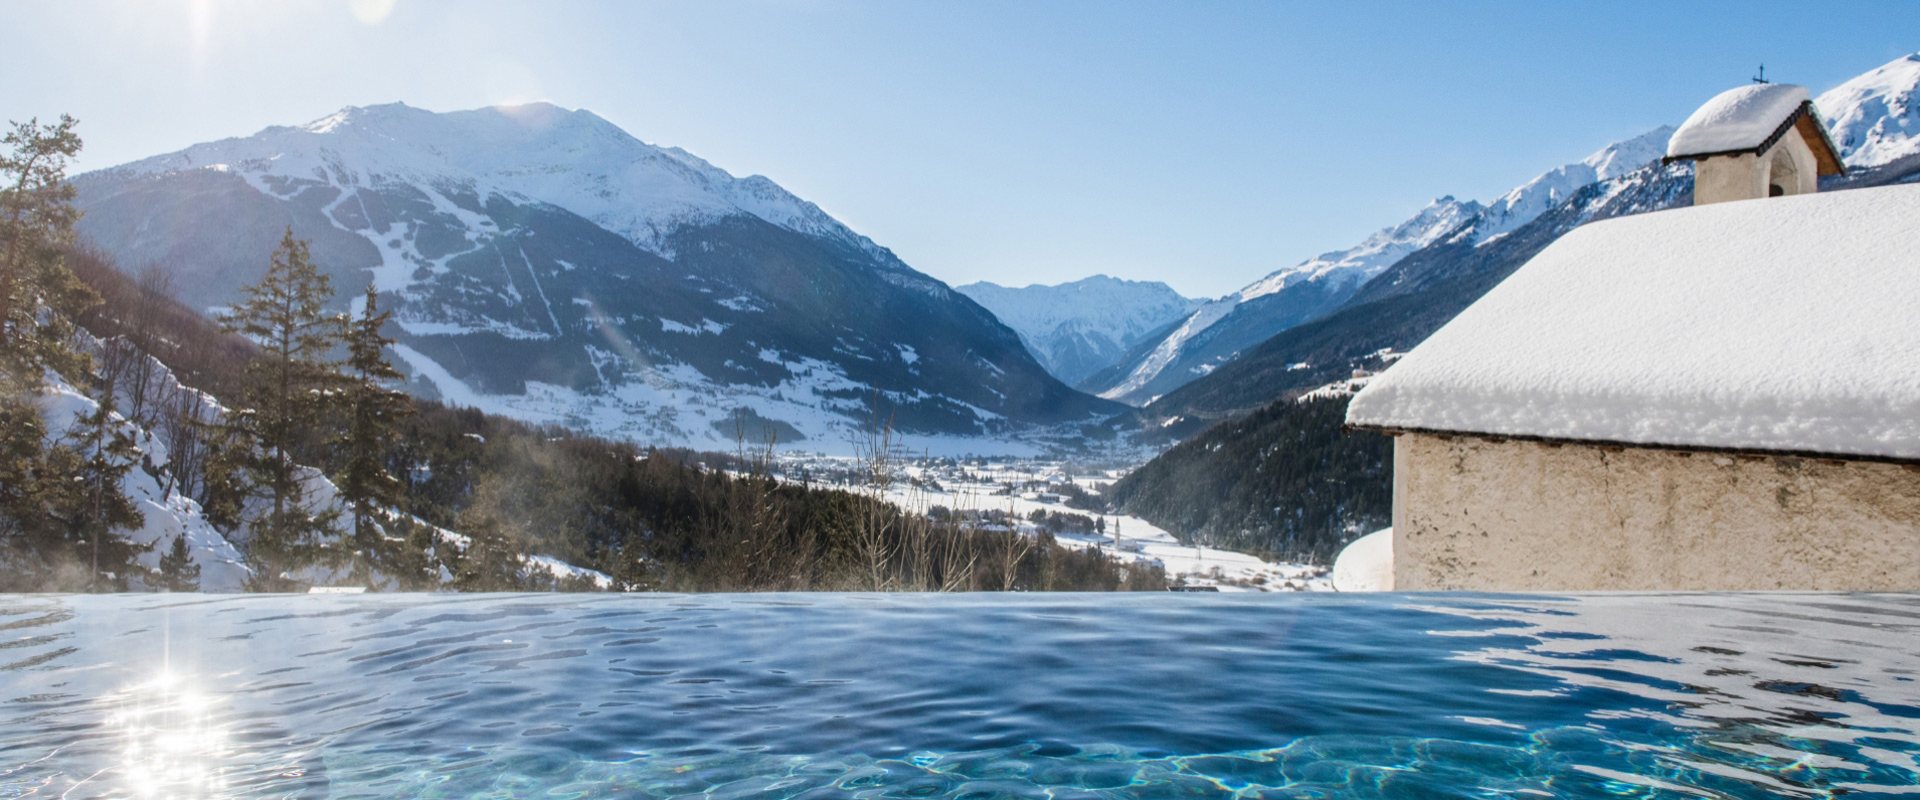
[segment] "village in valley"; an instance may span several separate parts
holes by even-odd
[[[776,456],[776,472],[784,482],[835,487],[855,492],[878,490],[899,508],[941,520],[953,520],[981,532],[1011,532],[1068,548],[1098,550],[1120,560],[1164,568],[1172,588],[1206,591],[1331,591],[1330,567],[1261,559],[1255,555],[1180,541],[1181,537],[1137,517],[1106,512],[1100,494],[1134,465],[1110,460],[1079,460],[1056,457],[915,456],[897,447],[882,466],[885,476],[876,482],[871,458],[783,450]]]

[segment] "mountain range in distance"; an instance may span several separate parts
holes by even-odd
[[[343,110],[305,125],[277,127],[77,176],[80,233],[128,270],[154,265],[171,272],[187,303],[211,311],[238,301],[243,286],[259,278],[283,229],[312,242],[312,256],[329,274],[342,308],[371,284],[395,313],[398,361],[415,393],[528,421],[651,443],[731,450],[739,433],[810,450],[847,451],[866,429],[889,424],[928,450],[1033,449],[1036,438],[1109,417],[1121,406],[1071,389],[1040,366],[1019,338],[988,311],[763,177],[738,178],[680,149],[648,144],[590,113],[540,104],[441,113],[395,104]]]
[[[1661,160],[1674,128],[1662,125],[1641,135],[1608,145],[1581,160],[1554,168],[1486,203],[1446,196],[1435,200],[1406,221],[1380,230],[1352,248],[1329,252],[1272,273],[1219,300],[1199,304],[1187,317],[1097,372],[1066,378],[1080,389],[1143,407],[1207,376],[1275,336],[1369,298],[1392,293],[1391,287],[1370,285],[1402,260],[1427,249],[1463,245],[1475,249],[1494,244],[1568,203],[1588,187],[1615,182]],[[1870,70],[1822,94],[1815,102],[1853,166],[1887,175],[1887,168],[1920,156],[1920,102],[1915,96],[1920,80],[1920,55],[1915,53]],[[1622,212],[1619,203],[1605,203],[1611,210],[1591,212],[1603,215]],[[1389,285],[1404,278],[1387,274]]]
[[[290,226],[332,276],[342,307],[370,283],[395,312],[399,359],[416,393],[527,420],[645,442],[728,450],[739,430],[805,450],[840,451],[884,419],[930,452],[1028,452],[1125,431],[1115,420],[1133,404],[1138,428],[1176,432],[1342,376],[1379,349],[1410,347],[1552,239],[1584,221],[1684,203],[1685,166],[1657,166],[1671,129],[1663,126],[1547,172],[1488,203],[1444,197],[1359,243],[1274,272],[1219,300],[1187,299],[1163,284],[1098,276],[1055,286],[1004,287],[982,282],[951,289],[764,177],[736,177],[683,150],[646,143],[591,113],[538,104],[439,114],[398,104],[345,109],[305,125],[276,127],[78,176],[81,233],[129,270],[153,264],[172,272],[188,303],[209,311],[230,304],[262,271],[281,230]],[[1920,160],[1920,54],[1891,61],[1821,95],[1816,102],[1861,182],[1896,180]]]
[[[1144,341],[1165,334],[1163,330],[1206,302],[1184,297],[1162,282],[1125,280],[1104,275],[1095,276],[1057,285],[1032,285],[1014,288],[983,281],[959,286],[955,289],[975,300],[1018,333],[1036,358],[1061,380],[1074,385],[1118,362]]]

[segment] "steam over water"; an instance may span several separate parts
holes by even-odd
[[[1690,595],[1633,596],[765,595],[659,596],[0,596],[0,797],[1418,797],[1828,797],[1920,792],[1920,596]]]

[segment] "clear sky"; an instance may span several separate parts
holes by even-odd
[[[737,174],[763,173],[946,282],[1054,283],[1097,273],[1165,281],[1189,295],[1219,295],[1321,251],[1348,246],[1444,194],[1487,200],[1546,169],[1685,115],[1713,93],[1744,81],[1763,60],[1770,78],[1822,89],[1920,47],[1920,4],[1905,2],[1238,2],[695,0],[688,2],[453,2],[449,0],[125,0],[0,1],[0,112],[10,119],[74,113],[88,144],[79,168],[103,167],[205,141],[318,118],[343,106],[399,101],[438,111],[536,99],[593,110],[647,141],[681,146]]]

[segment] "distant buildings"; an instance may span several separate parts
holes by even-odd
[[[1844,170],[1802,87],[1762,84],[1728,91],[1703,106],[1673,135],[1668,158],[1696,161],[1695,207],[1592,223],[1565,235],[1364,388],[1350,404],[1349,423],[1394,434],[1393,589],[1580,590],[1627,589],[1920,589],[1920,185],[1816,194],[1816,177]]]

